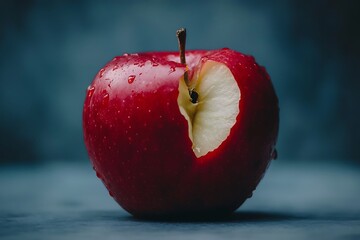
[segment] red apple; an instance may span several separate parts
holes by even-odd
[[[99,72],[88,89],[83,110],[83,124],[85,143],[91,160],[98,177],[102,180],[112,197],[127,211],[137,217],[226,214],[233,212],[251,195],[265,172],[271,159],[276,152],[275,147],[278,131],[279,115],[278,100],[269,76],[264,68],[258,65],[253,58],[230,49],[186,51],[187,65],[180,63],[179,52],[156,52],[133,54],[125,54],[110,61]]]

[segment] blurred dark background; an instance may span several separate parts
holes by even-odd
[[[347,163],[360,163],[360,107],[360,81],[358,72],[360,68],[360,27],[360,1],[267,1],[263,0],[247,1],[193,1],[187,0],[173,1],[26,1],[0,1],[0,163],[36,163],[48,161],[87,161],[87,156],[82,137],[82,106],[86,89],[99,69],[114,56],[129,52],[177,50],[176,29],[183,26],[188,29],[187,49],[210,49],[228,47],[254,56],[260,64],[265,66],[271,76],[280,100],[281,120],[278,148],[280,161],[343,161]]]

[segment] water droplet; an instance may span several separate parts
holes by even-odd
[[[271,155],[271,159],[276,160],[278,156],[278,154],[276,149],[275,147]]]
[[[175,71],[175,67],[171,66],[173,67],[170,67],[170,69],[169,73],[171,73]]]
[[[102,103],[103,106],[107,106],[109,101],[109,95],[106,90],[103,90],[102,92],[103,96]]]
[[[145,64],[145,62],[140,62],[138,65],[138,67],[143,67]]]
[[[151,63],[153,67],[155,67],[159,65],[159,63],[155,62],[153,62]]]
[[[131,118],[129,114],[127,117],[129,120]]]
[[[99,72],[99,76],[100,78],[103,77],[105,70],[105,68],[102,68]]]
[[[129,84],[133,83],[136,77],[135,75],[130,75],[128,78],[128,82]]]
[[[112,197],[114,197],[112,192],[110,191],[109,190],[109,195]]]
[[[89,86],[87,90],[89,92],[87,93],[89,98],[92,97],[93,94],[95,90],[95,87],[93,86]]]
[[[117,61],[118,59],[118,57],[114,57],[112,61]]]
[[[122,55],[126,57],[130,55],[128,53],[124,53],[124,54]]]
[[[132,140],[132,138],[130,137],[128,137],[128,141],[131,142]]]
[[[112,71],[114,71],[120,67],[117,65],[115,65],[112,69]]]
[[[207,58],[209,57],[205,56],[201,58],[201,62],[203,63],[207,61],[209,59]]]
[[[151,109],[149,109],[148,112],[151,113]]]
[[[100,174],[97,172],[96,171],[96,175],[100,180],[102,178]]]

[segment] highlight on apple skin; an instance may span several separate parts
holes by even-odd
[[[88,88],[83,110],[83,125],[85,144],[97,175],[102,181],[113,198],[127,211],[137,217],[206,216],[232,213],[252,194],[265,172],[271,159],[276,156],[276,145],[279,123],[279,115],[278,100],[269,76],[264,67],[259,66],[252,57],[227,48],[216,50],[198,50],[174,52],[154,52],[134,54],[126,54],[116,57],[101,69]]]

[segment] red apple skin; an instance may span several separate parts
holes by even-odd
[[[215,150],[200,158],[196,158],[192,149],[192,143],[188,135],[188,126],[185,118],[181,115],[177,101],[178,96],[179,78],[184,74],[185,66],[177,62],[180,54],[174,52],[146,53],[120,56],[113,59],[98,73],[88,89],[83,110],[83,124],[85,144],[97,175],[103,182],[112,197],[127,211],[137,217],[192,216],[224,214],[230,213],[237,209],[252,193],[265,173],[275,149],[278,131],[279,117],[278,100],[269,76],[264,68],[258,65],[253,58],[229,49],[188,51],[186,57],[190,72],[201,61],[211,60],[225,64],[230,69],[236,80],[241,92],[240,112],[228,138]]]

